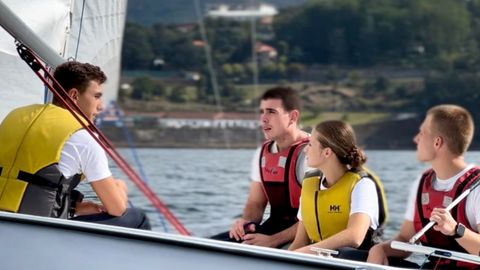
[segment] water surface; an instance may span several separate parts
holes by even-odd
[[[206,237],[228,229],[234,220],[241,214],[248,194],[249,184],[249,172],[253,149],[157,149],[137,149],[138,156],[142,163],[148,182],[151,187],[193,235],[202,237]],[[380,176],[386,189],[390,212],[390,221],[386,227],[385,236],[390,237],[398,231],[402,223],[405,209],[405,204],[411,184],[427,168],[427,164],[422,164],[417,161],[415,151],[367,151],[368,160],[368,166]],[[143,208],[148,212],[155,230],[177,233],[168,225],[164,226],[165,222],[155,209],[143,195],[133,184],[129,183],[131,201],[135,206]],[[478,164],[480,160],[480,152],[472,152],[467,155],[467,160]],[[127,160],[131,160],[132,155],[129,149],[119,150]],[[118,168],[113,168],[114,175],[121,175]]]

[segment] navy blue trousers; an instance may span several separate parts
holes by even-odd
[[[143,211],[137,208],[128,208],[125,213],[121,216],[112,216],[107,213],[101,213],[89,215],[76,216],[70,220],[89,222],[117,226],[147,230],[151,230],[149,219]]]

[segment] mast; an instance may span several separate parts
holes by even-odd
[[[20,42],[31,49],[36,52],[37,55],[51,67],[55,67],[62,63],[66,61],[53,50],[30,29],[30,27],[23,22],[18,16],[13,13],[11,9],[0,0],[0,25],[13,37]]]
[[[0,1],[0,25],[13,37],[25,46],[20,46],[23,60],[27,54],[27,63],[44,84],[62,101],[65,106],[91,135],[132,181],[146,196],[157,210],[162,213],[181,234],[190,235],[190,233],[180,222],[168,208],[165,203],[160,200],[156,194],[131,167],[121,155],[117,152],[113,146],[100,130],[84,116],[89,124],[87,125],[81,120],[79,115],[83,115],[81,111],[73,101],[67,102],[63,98],[58,92],[56,88],[60,86],[49,72],[46,66],[55,67],[66,61],[52,50],[51,47],[44,42],[1,0]],[[105,47],[101,49],[110,49],[115,52],[122,46],[114,46],[115,42],[111,42]],[[121,8],[126,7],[126,1],[114,1],[115,6]],[[81,32],[81,25],[83,19],[83,14],[80,18],[79,34]],[[113,63],[108,63],[112,67],[117,67]],[[125,13],[116,14],[124,17]],[[121,43],[121,38],[115,39]],[[122,23],[121,32],[123,32],[123,21]],[[78,51],[79,42],[76,46]],[[76,110],[79,114],[73,113]],[[95,39],[95,44],[99,39]],[[40,62],[44,61],[46,65]],[[82,6],[82,14],[83,10],[84,6]]]

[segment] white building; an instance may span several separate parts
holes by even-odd
[[[137,120],[151,120],[156,119],[156,123],[161,127],[172,128],[238,128],[257,129],[259,125],[258,115],[254,113],[232,113],[228,112],[226,113],[204,112],[160,112],[158,113],[149,113],[131,114],[126,117],[131,119],[134,118]]]
[[[245,20],[253,18],[266,18],[275,16],[278,12],[275,6],[268,4],[261,4],[257,6],[254,6],[242,8],[232,8],[227,5],[223,4],[209,10],[208,9],[207,16],[214,18],[228,18],[240,20]]]

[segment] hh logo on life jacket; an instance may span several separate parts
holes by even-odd
[[[266,166],[265,171],[268,173],[272,175],[277,175],[278,173],[278,169],[275,167],[267,167]]]
[[[340,206],[341,205],[330,205],[329,208],[329,213],[341,213]]]

